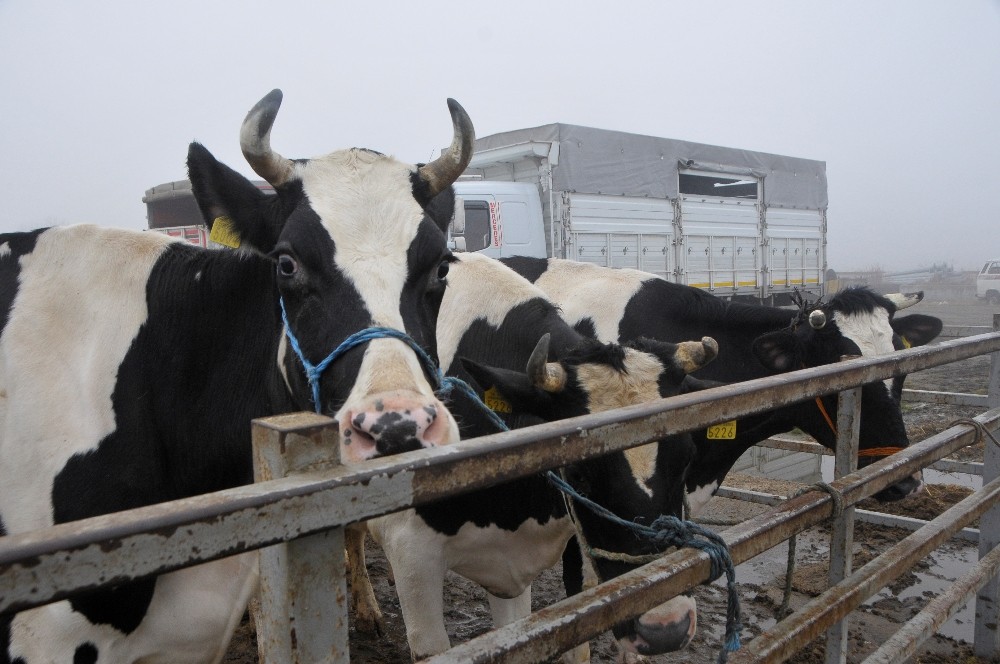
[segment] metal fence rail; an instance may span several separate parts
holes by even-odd
[[[565,649],[567,640],[593,638],[626,617],[638,615],[679,593],[694,587],[709,578],[709,562],[706,554],[683,549],[580,594],[534,612],[528,617],[454,647],[445,653],[426,660],[428,664],[450,662],[508,662],[541,661]],[[816,490],[785,501],[774,509],[728,529],[722,535],[729,546],[734,563],[745,562],[797,534],[828,519],[833,513],[832,498],[826,493]],[[945,456],[975,441],[977,435],[970,426],[957,426],[831,483],[843,496],[845,505],[853,505],[914,472],[931,460]],[[1000,410],[995,410],[976,418],[992,431],[1000,426]],[[612,606],[610,600],[623,603],[628,611]]]
[[[889,357],[859,359],[723,387],[671,399],[490,436],[442,448],[413,452],[345,467],[295,470],[294,474],[248,486],[0,538],[0,612],[22,610],[86,591],[332,530],[335,540],[344,525],[558,466],[643,444],[660,438],[907,373],[987,353],[1000,353],[1000,334],[987,334],[904,351]],[[685,551],[671,554],[638,570],[536,613],[530,617],[450,650],[440,661],[503,661],[543,659],[598,634],[628,616],[635,616],[708,578],[709,562],[706,554]],[[787,501],[770,512],[725,532],[735,562],[747,560],[831,515],[831,496],[813,492]],[[971,427],[956,427],[834,482],[850,506],[974,440]],[[329,422],[308,419],[303,426],[279,425],[275,434],[284,442],[296,437],[320,441]],[[997,427],[1000,414],[993,410],[979,418],[991,430]],[[339,647],[328,657],[300,661],[345,661],[346,654]],[[298,648],[307,653],[312,634],[297,631]],[[578,623],[556,615],[567,607]],[[325,601],[346,612],[335,596]],[[474,655],[469,649],[481,646],[486,649]]]

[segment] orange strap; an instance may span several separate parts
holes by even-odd
[[[835,425],[827,411],[822,401],[821,397],[816,397],[815,402],[820,412],[823,416],[827,423],[836,437],[837,434],[837,430]]]
[[[875,448],[869,448],[858,451],[858,458],[882,456],[887,456],[900,451],[905,448],[899,447],[877,447]],[[815,401],[819,410],[836,437],[837,434],[836,427],[826,409],[820,397],[816,397]]]
[[[863,450],[859,450],[858,457],[888,456],[905,449],[901,447],[879,447],[875,448],[868,448]]]

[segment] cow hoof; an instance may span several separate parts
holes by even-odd
[[[366,616],[355,615],[355,629],[359,634],[380,639],[386,637],[388,633],[384,618],[380,615]]]
[[[634,635],[619,640],[625,651],[642,655],[655,655],[680,650],[687,646],[695,635],[697,624],[697,615],[695,601],[685,596],[679,596],[647,612],[634,621]]]

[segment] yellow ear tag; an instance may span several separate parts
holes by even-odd
[[[214,219],[209,239],[218,244],[232,248],[239,248],[241,244],[241,239],[233,224],[232,220],[227,216],[221,216]]]
[[[908,349],[912,348],[912,344],[905,338],[906,337],[900,336],[904,349]]]
[[[712,440],[732,440],[736,438],[736,419],[726,422],[707,427],[707,439]]]
[[[487,406],[493,411],[499,413],[512,413],[512,407],[500,394],[495,387],[491,387],[484,393],[484,400]]]

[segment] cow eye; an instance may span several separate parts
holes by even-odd
[[[279,274],[284,277],[292,277],[298,272],[298,265],[296,260],[288,254],[280,254],[277,259],[277,270]]]
[[[437,276],[439,280],[444,280],[449,272],[450,266],[448,261],[444,261],[439,265],[438,270]]]

